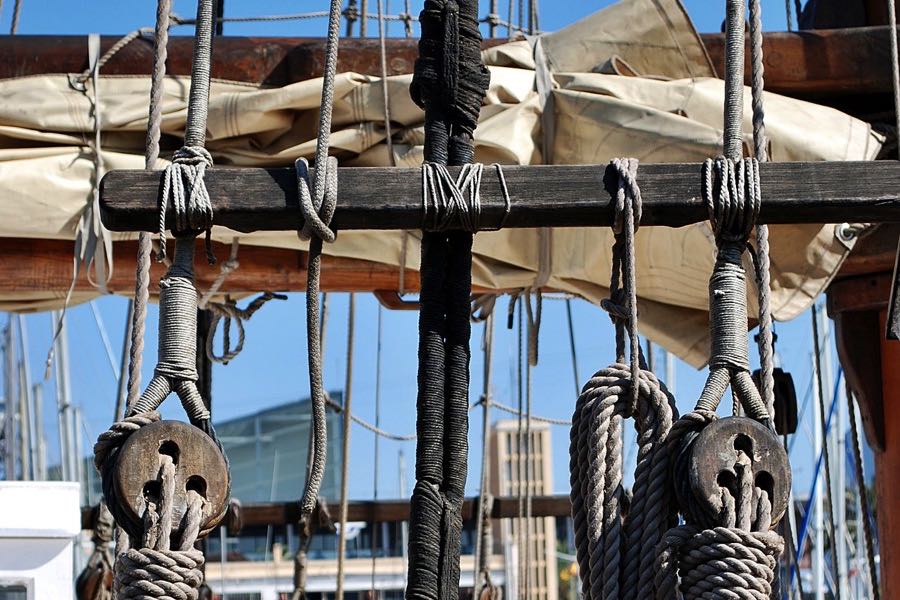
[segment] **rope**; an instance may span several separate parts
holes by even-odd
[[[227,364],[238,356],[243,348],[245,337],[244,322],[250,319],[264,304],[273,299],[286,300],[288,296],[267,291],[259,295],[243,309],[238,308],[236,302],[229,297],[223,302],[211,302],[212,298],[218,293],[228,276],[239,268],[238,254],[239,246],[239,238],[235,237],[232,242],[231,250],[229,258],[221,264],[219,274],[198,302],[198,309],[203,310],[210,310],[213,314],[209,327],[209,333],[206,337],[205,352],[208,359],[213,362]],[[223,320],[223,347],[221,355],[216,355],[214,349],[215,334],[219,325]],[[238,338],[237,344],[232,348],[230,333],[232,320],[236,323]]]
[[[531,418],[535,421],[547,423],[552,425],[565,426],[570,426],[572,421],[565,419],[559,419],[533,414]],[[496,400],[492,400],[492,406],[497,409],[515,416],[524,416],[523,412],[511,406],[501,403]],[[473,407],[478,405],[476,403]]]
[[[826,492],[825,497],[827,502],[829,534],[831,542],[832,564],[835,569],[835,576],[838,582],[834,590],[837,599],[840,600],[840,587],[839,583],[840,573],[838,569],[837,540],[829,447],[827,433],[829,431],[826,414],[824,381],[821,366],[821,355],[820,336],[818,322],[818,308],[814,305],[811,310],[812,329],[815,373],[817,396],[819,407],[820,426],[823,433],[822,454],[824,466],[826,483]],[[845,501],[842,496],[841,501]]]
[[[493,498],[489,491],[490,479],[489,445],[490,439],[490,411],[492,403],[491,384],[492,379],[494,322],[493,315],[489,313],[484,322],[484,335],[482,344],[484,357],[483,388],[481,403],[483,408],[482,423],[482,449],[481,474],[476,537],[475,568],[474,580],[475,582],[473,598],[481,598],[484,593],[494,599],[499,593],[499,589],[492,583],[490,571],[490,559],[493,548],[493,537],[490,517],[493,504]]]
[[[149,288],[152,246],[150,235],[140,231],[138,239],[138,251],[135,284],[134,308],[132,312],[131,337],[129,356],[126,410],[138,400],[140,392],[146,322],[147,306],[149,299]],[[169,20],[168,16],[171,10],[171,0],[159,0],[157,4],[156,24],[154,31],[154,60],[152,65],[148,125],[145,146],[145,169],[150,170],[155,167],[159,154],[159,142],[161,134],[162,98],[166,66]]]
[[[480,193],[480,189],[484,165],[477,163],[463,165],[455,180],[444,165],[426,162],[422,166],[423,210],[423,228],[427,231],[445,231],[457,226],[468,232],[483,231],[481,224],[482,211]],[[497,174],[504,202],[504,213],[494,231],[502,228],[511,210],[511,201],[502,166],[495,163],[493,166]]]
[[[854,394],[849,381],[845,381],[848,406],[848,414],[852,439],[852,448],[857,487],[857,492],[859,499],[862,519],[868,570],[872,594],[872,600],[880,600],[880,589],[878,580],[874,546],[874,538],[872,528],[872,519],[863,467],[861,444],[858,428]]]
[[[350,426],[352,415],[351,408],[352,398],[353,360],[356,298],[352,292],[349,297],[346,366],[342,427],[342,449],[339,527],[339,534],[337,558],[337,579],[335,600],[343,600],[344,594],[344,572],[345,568],[348,514],[349,484],[349,461],[351,430]]]
[[[388,88],[388,77],[387,62],[385,20],[383,12],[382,0],[377,0],[377,9],[380,63],[382,90],[382,96],[384,108],[384,116],[385,138],[389,159],[390,166],[396,166],[396,159],[394,154],[392,134],[390,96]]]
[[[760,379],[760,393],[770,416],[774,419],[775,406],[774,383],[774,358],[770,293],[771,284],[770,279],[769,231],[766,224],[756,224],[756,283],[758,294],[758,306],[759,326],[758,347],[761,368]],[[749,0],[751,47],[751,64],[752,80],[751,84],[754,151],[757,160],[761,163],[769,160],[764,120],[764,75],[761,0]]]
[[[15,35],[17,34],[23,1],[21,0],[16,0],[14,5],[14,9],[12,19],[10,31],[10,35]]]
[[[651,598],[656,594],[652,566],[656,559],[655,548],[665,532],[675,521],[674,506],[670,500],[666,438],[672,425],[675,400],[651,372],[642,368],[637,323],[637,305],[634,237],[641,218],[641,193],[636,181],[638,162],[634,159],[615,159],[609,164],[619,179],[613,201],[615,209],[613,264],[610,286],[611,298],[602,304],[610,314],[616,329],[616,363],[597,372],[583,388],[575,407],[570,438],[570,479],[577,562],[582,579],[582,592],[585,599],[616,598]],[[622,420],[633,416],[638,433],[638,452],[632,500],[629,507],[622,481]],[[626,333],[630,339],[630,362],[626,365]]]
[[[416,482],[411,503],[409,546],[409,580],[406,592],[407,599],[454,600],[459,597],[460,554],[462,521],[461,510],[465,486],[467,450],[471,275],[473,235],[468,232],[424,232],[422,239],[417,416]],[[425,161],[441,165],[464,165],[474,161],[473,135],[490,76],[480,57],[481,37],[478,25],[476,0],[426,0],[420,19],[422,34],[410,92],[414,101],[425,110]]]
[[[785,542],[773,528],[771,499],[753,480],[752,457],[736,447],[735,485],[721,491],[721,509],[714,514],[706,502],[701,504],[690,483],[689,470],[693,468],[693,445],[702,430],[718,416],[714,413],[730,383],[735,400],[735,415],[741,405],[748,415],[772,429],[772,398],[771,371],[772,367],[768,270],[768,231],[757,229],[758,252],[764,254],[757,267],[761,320],[760,351],[763,370],[764,400],[750,378],[745,275],[741,259],[760,207],[759,161],[767,160],[762,101],[763,79],[760,9],[757,0],[751,0],[752,91],[755,159],[743,159],[744,0],[728,0],[726,11],[726,56],[724,156],[703,163],[702,187],[717,248],[717,258],[709,286],[711,351],[709,375],[694,410],[675,422],[668,437],[666,452],[673,464],[673,483],[686,524],[669,529],[660,545],[655,566],[656,598],[670,600],[679,591],[686,600],[701,598],[748,598],[764,600],[779,597],[776,567]]]
[[[109,544],[112,539],[115,524],[112,516],[105,504],[102,500],[95,509],[95,517],[92,529],[92,542],[94,547],[86,565],[77,578],[75,583],[76,597],[80,600],[108,600],[112,599],[113,559]]]
[[[335,233],[328,227],[336,206],[337,190],[337,159],[328,156],[337,66],[341,5],[340,0],[331,0],[320,114],[315,155],[316,170],[310,186],[307,164],[304,158],[296,161],[300,207],[304,222],[299,234],[302,239],[309,239],[309,254],[306,298],[307,302],[307,329],[308,359],[313,426],[311,433],[313,440],[303,496],[300,501],[301,520],[309,517],[315,507],[325,470],[327,446],[327,430],[322,369],[319,298],[322,243],[335,241]]]
[[[159,242],[160,249],[157,259],[162,261],[166,255],[166,214],[170,201],[175,213],[174,231],[183,233],[205,231],[207,259],[211,265],[216,261],[211,249],[211,229],[213,221],[213,211],[210,198],[204,182],[205,169],[212,166],[212,157],[204,147],[205,142],[210,86],[212,39],[215,17],[215,8],[213,0],[203,0],[198,3],[190,89],[184,142],[184,146],[175,152],[172,163],[165,168],[160,204],[159,225]]]

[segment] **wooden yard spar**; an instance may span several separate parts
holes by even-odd
[[[761,165],[759,185],[766,191],[757,223],[843,222],[850,221],[889,222],[895,220],[900,169],[896,164],[851,163],[831,164],[797,163]],[[602,199],[616,188],[615,178],[601,167],[553,167],[515,167],[505,170],[508,197],[502,193],[501,179],[485,178],[479,190],[471,190],[469,209],[478,197],[482,211],[482,226],[474,225],[463,209],[445,220],[440,230],[482,230],[495,228],[498,223],[511,227],[608,225],[615,221],[616,211]],[[243,231],[282,230],[287,226],[309,226],[299,218],[297,181],[288,170],[209,169],[205,184],[216,204],[212,223]],[[422,196],[409,191],[430,174],[426,170],[366,169],[342,170],[337,177],[343,191],[331,224],[336,229],[386,229],[417,228],[428,229]],[[677,226],[707,220],[707,208],[697,165],[644,165],[640,171],[645,225]],[[111,172],[103,181],[101,196],[104,222],[112,230],[153,230],[160,183],[159,174],[140,172]],[[455,594],[453,558],[445,555],[455,544],[442,539],[438,555],[441,570],[434,593],[414,586],[408,597],[450,597]],[[757,420],[767,421],[757,405],[749,403],[744,406]],[[743,3],[735,0],[728,3],[732,13],[743,15]],[[688,598],[707,588],[690,587],[684,590]],[[599,599],[604,594],[594,584],[588,594]],[[455,493],[443,500],[461,503],[462,498]],[[457,521],[460,507],[452,507],[451,521]],[[729,79],[734,82],[739,67],[729,69]],[[771,521],[761,517],[760,526],[767,530]],[[457,173],[451,170],[444,180],[452,182]],[[753,536],[739,540],[741,544],[752,543]],[[738,155],[728,157],[737,163]],[[354,195],[357,188],[366,192]]]

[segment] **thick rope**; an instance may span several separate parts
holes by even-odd
[[[472,233],[465,232],[424,232],[422,240],[417,417],[416,482],[411,503],[409,546],[409,581],[405,596],[410,599],[455,600],[459,594],[459,557],[462,525],[461,508],[465,488],[467,448]],[[414,101],[425,110],[425,158],[427,163],[461,165],[474,162],[473,134],[490,77],[480,55],[481,39],[478,23],[478,3],[474,0],[426,0],[420,19],[422,34],[410,92]]]
[[[305,488],[300,503],[301,520],[308,518],[315,507],[325,470],[327,446],[327,428],[325,410],[325,396],[322,371],[319,294],[322,245],[323,241],[332,242],[336,238],[329,226],[337,200],[337,159],[328,156],[339,42],[341,10],[341,0],[332,0],[330,9],[320,113],[315,158],[316,172],[310,183],[306,161],[300,158],[295,164],[298,176],[298,188],[303,224],[299,234],[302,239],[309,239],[309,254],[306,298],[307,302],[307,332],[309,373],[313,423],[310,461],[308,465]]]
[[[641,218],[641,194],[636,182],[637,160],[617,159],[610,164],[619,181],[613,200],[616,215],[614,257],[610,287],[612,298],[602,305],[610,314],[616,327],[616,363],[596,373],[584,387],[573,414],[570,441],[570,481],[577,561],[582,579],[582,593],[586,599],[615,598],[649,598],[655,595],[652,566],[656,559],[655,548],[662,536],[675,522],[674,507],[670,500],[666,440],[674,415],[674,399],[650,371],[642,369],[638,334],[634,236]],[[622,474],[622,420],[634,416],[639,448],[631,506],[627,506]],[[630,339],[630,364],[626,365],[626,333]]]
[[[109,544],[112,539],[115,526],[114,519],[105,504],[102,500],[96,508],[96,516],[92,529],[92,542],[94,547],[86,565],[79,575],[75,582],[76,597],[80,600],[110,600],[112,596],[113,569],[114,559]]]
[[[845,377],[846,394],[848,405],[848,418],[850,422],[851,440],[858,495],[862,519],[868,572],[872,593],[872,600],[880,600],[880,589],[875,558],[874,539],[872,528],[872,518],[868,495],[863,467],[861,441],[858,428],[854,392]]]
[[[710,373],[694,411],[677,420],[669,434],[668,453],[674,465],[673,478],[686,524],[669,530],[659,547],[655,571],[658,600],[674,598],[677,589],[686,600],[740,598],[767,600],[781,596],[776,585],[778,560],[785,542],[772,528],[771,499],[753,480],[752,457],[738,450],[735,474],[738,480],[733,490],[722,489],[722,511],[709,515],[710,506],[695,501],[688,474],[694,442],[704,427],[717,418],[715,411],[730,383],[737,407],[738,401],[749,416],[772,428],[773,393],[768,270],[768,231],[757,229],[758,252],[764,254],[757,268],[761,319],[760,352],[763,365],[763,398],[750,378],[746,291],[742,257],[760,207],[759,160],[767,160],[762,101],[763,80],[761,18],[759,3],[751,0],[753,125],[756,159],[743,159],[744,0],[728,0],[726,11],[726,54],[724,156],[704,162],[702,186],[717,247],[717,257],[710,283],[710,324],[711,342]]]

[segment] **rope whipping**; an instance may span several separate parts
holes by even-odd
[[[724,156],[704,163],[701,184],[718,250],[710,285],[710,322],[711,350],[709,375],[694,410],[674,423],[666,444],[674,466],[673,478],[685,524],[669,530],[660,544],[656,563],[657,599],[671,599],[679,589],[684,598],[778,598],[777,563],[785,542],[773,531],[772,496],[751,478],[753,456],[735,446],[735,472],[740,482],[721,488],[716,511],[691,487],[692,451],[701,431],[719,417],[714,413],[730,384],[735,400],[751,418],[764,425],[766,433],[773,428],[768,398],[764,400],[750,378],[747,326],[746,277],[741,260],[758,214],[761,198],[757,158],[743,159],[744,0],[728,0],[726,12],[726,55]],[[751,8],[753,58],[754,140],[758,158],[765,159],[765,139],[762,118],[762,74],[759,5]],[[760,335],[762,361],[769,360],[762,349],[764,335]],[[768,285],[760,287],[760,296],[768,296]]]
[[[576,403],[570,436],[570,477],[572,510],[577,562],[582,582],[582,596],[588,600],[607,598],[650,598],[655,596],[653,573],[656,546],[666,531],[676,523],[674,505],[670,499],[666,440],[674,415],[674,400],[661,382],[642,365],[637,327],[637,305],[634,237],[641,218],[641,195],[636,181],[637,159],[615,159],[608,171],[616,176],[613,264],[610,287],[611,297],[601,305],[610,313],[616,330],[616,362],[594,374],[584,387]],[[627,499],[623,482],[622,447],[623,419],[634,417],[639,449],[637,457],[632,500]],[[631,357],[626,361],[626,349],[629,345]]]
[[[857,491],[862,519],[868,572],[872,593],[872,600],[880,600],[880,593],[875,556],[874,539],[872,528],[872,517],[863,467],[861,442],[858,427],[855,402],[855,396],[849,383],[845,377],[846,394],[848,405],[848,418],[850,422],[851,440],[854,465],[856,475]]]
[[[409,548],[409,580],[406,592],[407,599],[454,600],[459,597],[461,513],[465,485],[467,453],[471,272],[473,231],[425,231],[422,240],[418,367],[416,482],[411,501]],[[427,0],[420,16],[422,35],[410,92],[414,101],[425,110],[425,162],[440,165],[464,165],[474,161],[473,135],[490,76],[481,59],[481,36],[478,23],[478,2],[474,0]]]
[[[298,184],[300,210],[303,217],[303,225],[299,232],[300,239],[309,240],[309,254],[307,270],[306,313],[309,375],[313,425],[311,432],[312,441],[304,491],[300,502],[301,524],[313,512],[324,475],[327,449],[327,430],[325,408],[326,397],[323,386],[319,296],[322,246],[324,242],[333,242],[337,234],[328,227],[337,203],[337,159],[329,156],[329,147],[335,88],[340,30],[341,0],[332,0],[330,7],[321,103],[315,155],[315,171],[311,182],[306,160],[302,158],[295,162]]]

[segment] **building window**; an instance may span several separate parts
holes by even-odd
[[[16,585],[6,586],[0,585],[0,600],[28,600],[27,587],[20,585]]]

